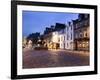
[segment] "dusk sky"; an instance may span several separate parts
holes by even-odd
[[[54,12],[42,12],[28,11],[23,11],[22,14],[22,22],[23,32],[23,36],[27,36],[32,33],[39,32],[42,34],[44,31],[46,27],[50,27],[51,25],[55,25],[57,23],[62,23],[67,24],[68,21],[70,21],[74,20],[78,18],[78,14],[72,13],[68,13]]]

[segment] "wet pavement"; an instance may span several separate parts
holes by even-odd
[[[89,65],[89,52],[81,52],[75,51],[77,52],[73,51],[61,50],[24,50],[23,53],[23,68],[41,68],[56,67],[63,67],[67,66],[65,67],[70,66],[84,66]]]

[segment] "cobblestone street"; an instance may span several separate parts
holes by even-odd
[[[82,52],[74,51],[60,50],[24,50],[23,53],[23,68],[41,68],[54,67],[58,67],[73,66],[82,66],[89,65],[89,52],[84,52],[80,51]]]

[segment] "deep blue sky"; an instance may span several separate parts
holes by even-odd
[[[57,23],[66,23],[67,25],[67,22],[78,18],[78,14],[72,13],[67,13],[53,12],[42,12],[28,11],[23,11],[22,14],[22,20],[23,24],[22,22],[23,30],[23,36],[27,36],[32,33],[36,32],[40,32],[42,34],[45,29],[45,27],[50,27],[51,25],[55,25]]]

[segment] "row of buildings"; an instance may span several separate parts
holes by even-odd
[[[44,32],[43,37],[43,42],[45,42],[44,45],[46,47],[48,47],[48,49],[61,49],[76,50],[85,50],[89,51],[90,32],[89,33],[90,28],[89,30],[90,27],[89,22],[89,14],[80,14],[79,13],[78,18],[79,19],[73,20],[72,21],[65,24],[57,23],[54,25],[53,25],[49,28],[47,27]]]

